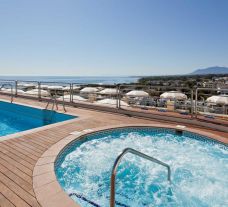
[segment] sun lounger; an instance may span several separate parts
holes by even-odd
[[[158,107],[157,110],[160,112],[167,112],[167,108]]]
[[[176,111],[183,115],[189,115],[189,111],[188,110],[178,109]]]
[[[207,114],[203,116],[206,118],[214,119],[215,117],[216,116],[212,115]]]

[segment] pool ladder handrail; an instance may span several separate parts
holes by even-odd
[[[2,84],[0,88],[0,90],[5,86],[10,86],[11,90],[11,100],[10,101],[12,104],[13,100],[13,85],[9,83],[5,83],[7,84]]]
[[[57,96],[57,92],[55,91],[53,95],[50,96],[50,101],[49,99],[45,108],[46,109],[48,109],[48,107],[51,100],[53,102],[52,107],[52,109],[50,110],[54,111],[54,106],[56,106],[57,111],[58,109],[58,103],[56,98]],[[64,112],[66,112],[65,103],[64,92],[63,90],[62,103]]]
[[[158,164],[163,166],[167,168],[168,173],[167,178],[170,183],[171,181],[171,169],[169,165],[151,156],[149,156],[145,154],[131,148],[125,148],[121,154],[117,157],[115,161],[112,169],[111,180],[110,198],[110,207],[114,207],[115,205],[115,187],[116,175],[118,167],[124,155],[128,153],[131,153],[140,157]]]

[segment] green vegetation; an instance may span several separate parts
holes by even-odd
[[[217,82],[225,83],[225,79],[228,78],[228,74],[221,74],[213,75],[215,74],[210,74],[208,75],[188,75],[168,76],[153,76],[143,77],[139,79],[138,83],[144,85],[151,85],[162,86],[185,87],[189,88],[200,87],[205,87],[205,85],[209,85],[209,83],[213,85],[215,82],[215,86]]]

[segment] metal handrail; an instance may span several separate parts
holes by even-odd
[[[45,108],[46,109],[48,109],[49,104],[52,100],[52,110],[51,108],[52,112],[54,110],[54,106],[56,106],[57,111],[58,109],[58,107],[56,97],[57,95],[55,90],[54,94],[50,94],[50,101],[49,99]]]
[[[0,88],[0,90],[5,86],[10,86],[11,90],[11,104],[13,101],[13,85],[9,83],[5,83],[7,84],[2,84]]]
[[[53,101],[52,110],[51,108],[52,112],[54,110],[54,106],[56,106],[57,111],[58,109],[58,101],[56,100],[57,94],[56,90],[55,90],[53,95],[50,95],[51,100],[48,100],[47,104],[45,109],[47,109],[49,105],[50,101]],[[62,103],[64,112],[66,112],[65,103],[64,92],[63,90]]]
[[[171,181],[171,170],[169,165],[157,159],[140,152],[131,148],[125,148],[122,153],[117,157],[115,161],[112,169],[111,180],[110,198],[110,207],[114,207],[115,205],[115,185],[117,169],[122,159],[125,154],[130,153],[134,154],[140,157],[151,161],[161,165],[167,168],[168,172],[167,178],[170,183]]]

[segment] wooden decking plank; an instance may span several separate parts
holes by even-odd
[[[32,141],[36,143],[34,144],[40,144],[40,142],[41,140],[42,142],[41,143],[43,143],[43,141],[38,137],[40,136],[38,136],[34,134],[26,134],[28,135],[24,135],[22,138],[23,141],[27,141],[28,142]],[[46,143],[47,144],[46,142],[43,146],[44,147],[46,147]]]
[[[58,128],[50,129],[49,133],[53,133],[53,135],[56,131],[57,130],[58,130],[58,134],[59,136],[63,136],[63,137],[69,134],[69,130],[66,130],[68,129],[64,127],[62,128],[58,129],[60,128],[56,129]]]
[[[37,147],[39,150],[43,151],[47,149],[47,146],[45,145],[42,146],[42,142],[41,144],[40,142],[35,140],[35,138],[30,138],[26,136],[24,136],[20,138],[21,140],[22,141],[27,144],[32,144],[32,145]]]
[[[72,132],[72,130],[74,130],[78,129],[78,126],[74,124],[69,124],[65,126],[66,127],[61,128],[61,132],[63,133],[70,134],[68,133]]]
[[[9,152],[4,152],[6,151],[2,152],[2,147],[1,149],[0,147],[0,156],[1,154],[2,153],[6,155],[12,159],[18,162],[28,168],[32,170],[33,170],[34,166],[33,168],[33,165],[26,161],[27,160],[22,159],[14,154],[8,151]]]
[[[26,147],[23,145],[16,142],[15,143],[10,141],[9,139],[7,143],[9,145],[7,146],[12,146],[13,147],[14,146],[21,149],[22,150],[28,153],[28,155],[33,155],[37,160],[40,156],[40,153],[34,152],[36,151],[29,149],[31,148]]]
[[[21,149],[29,154],[31,154],[37,157],[41,156],[39,155],[41,154],[37,152],[32,149],[29,148],[25,146],[19,142],[14,141],[10,140],[8,140],[7,144],[13,147],[14,146]]]
[[[36,134],[33,136],[38,136],[40,139],[51,144],[55,143],[56,142],[56,138],[52,136],[49,137],[47,133],[46,134],[38,133],[40,134]]]
[[[13,144],[17,144],[25,147],[37,153],[39,153],[39,150],[38,149],[34,150],[34,148],[32,144],[33,143],[28,144],[24,142],[23,138],[25,137],[23,136],[20,137],[16,139],[11,139],[7,141]]]
[[[35,146],[33,145],[35,144],[30,143],[28,144],[23,141],[24,140],[19,139],[19,141],[18,141],[14,139],[13,141],[13,139],[9,141],[12,143],[15,143],[20,144],[27,148],[32,150],[38,154],[39,156],[41,152],[42,154],[43,151],[39,149]]]
[[[64,126],[66,127],[62,128],[65,130],[69,130],[79,128],[78,124],[77,126],[73,121],[72,123],[70,123]],[[81,121],[77,122],[80,123],[80,122]]]
[[[32,184],[32,177],[27,175],[28,174],[26,174],[19,169],[17,168],[13,165],[9,163],[3,159],[0,158],[0,164],[1,164],[6,168],[21,178],[31,184]]]
[[[0,172],[6,176],[10,179],[12,180],[25,190],[28,192],[31,192],[29,193],[33,196],[35,196],[34,192],[33,191],[33,186],[29,183],[18,176],[6,168],[2,165],[0,163]],[[32,189],[32,193],[31,191]]]
[[[59,139],[59,137],[57,136],[51,136],[48,134],[47,133],[45,137],[43,134],[39,134],[41,135],[39,136],[41,139],[46,141],[50,143],[51,144],[56,143]]]
[[[33,133],[35,134],[30,134],[25,136],[28,137],[31,139],[41,140],[41,141],[45,143],[43,144],[51,144],[54,142],[51,140],[46,139],[46,136],[41,135],[39,132],[39,134],[37,133]]]
[[[25,160],[31,164],[34,165],[36,162],[36,160],[34,160],[28,156],[23,154],[20,152],[16,150],[11,148],[8,146],[4,144],[2,144],[1,146],[0,144],[0,148],[5,149],[9,151],[13,154],[19,157],[24,160]]]
[[[36,207],[40,206],[39,205],[37,201],[33,196],[23,189],[18,185],[3,174],[1,172],[0,174],[0,181],[5,185],[12,191],[25,201],[27,203],[32,206]]]
[[[62,137],[64,136],[59,134],[61,133],[56,133],[57,129],[56,128],[55,132],[49,131],[43,132],[45,131],[41,131],[39,134],[46,136],[44,137],[49,137],[50,138],[54,141],[58,139],[64,138]]]
[[[4,197],[2,193],[0,193],[0,207],[14,207],[16,206],[12,204],[8,199]]]
[[[5,198],[6,198],[13,204],[17,207],[30,207],[30,205],[23,200],[18,196],[11,190],[5,185],[1,182],[0,181],[0,186],[1,192]]]
[[[49,145],[46,143],[45,143],[41,140],[37,138],[33,137],[31,138],[27,136],[25,136],[24,139],[25,142],[31,142],[41,147],[42,147],[43,150],[49,149],[48,148]]]
[[[0,163],[0,172],[5,173],[7,173],[9,170],[2,165]]]
[[[40,139],[44,141],[50,143],[48,144],[52,144],[56,142],[56,137],[50,136],[50,138],[46,132],[46,134],[42,134],[41,133],[37,134],[32,135],[40,138]]]
[[[38,158],[37,157],[32,155],[28,152],[16,146],[12,145],[11,145],[7,142],[2,142],[1,144],[0,142],[0,147],[6,148],[11,150],[11,152],[16,154],[22,157],[24,157],[24,156],[30,159],[31,163],[36,162]]]
[[[49,141],[51,140],[47,141],[46,138],[39,137],[39,142],[47,146],[48,148],[52,145],[54,145],[52,144],[56,142],[53,141]]]
[[[11,158],[7,155],[4,154],[0,152],[0,156],[2,160],[3,159],[9,163],[10,163],[16,167],[29,176],[33,175],[32,174],[32,170],[28,168],[20,163]]]

